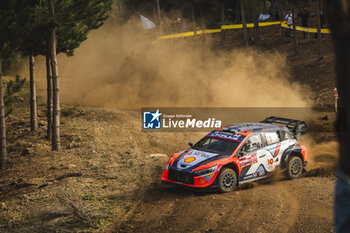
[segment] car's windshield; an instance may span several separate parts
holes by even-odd
[[[232,154],[239,144],[239,142],[233,140],[211,137],[205,137],[195,144],[192,148],[193,149],[209,152],[221,154]]]

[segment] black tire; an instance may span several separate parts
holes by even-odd
[[[237,175],[235,171],[229,168],[224,168],[220,173],[218,180],[218,187],[220,192],[230,192],[234,190],[237,186]]]
[[[287,165],[287,176],[291,179],[295,179],[301,177],[303,172],[304,167],[303,166],[303,162],[300,157],[294,156],[290,158]]]

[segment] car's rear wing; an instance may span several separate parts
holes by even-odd
[[[306,134],[307,126],[305,122],[303,121],[290,119],[277,117],[271,116],[272,117],[268,117],[259,123],[264,123],[277,124],[285,126],[294,134],[294,136],[298,137],[303,135]]]

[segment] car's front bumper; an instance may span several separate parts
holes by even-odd
[[[180,171],[176,169],[165,169],[161,178],[164,182],[180,185],[191,187],[205,188],[206,187],[216,187],[217,185],[216,179],[218,175],[221,168],[221,166],[219,166],[216,170],[216,171],[211,174],[206,174],[201,176],[195,175],[192,173],[187,173]]]

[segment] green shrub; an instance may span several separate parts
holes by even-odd
[[[18,75],[17,74],[15,80],[12,80],[6,81],[5,88],[4,99],[6,112],[5,113],[6,116],[12,113],[13,109],[13,103],[16,99],[16,93],[19,93],[22,89],[24,86],[26,79],[24,78],[22,78]]]

